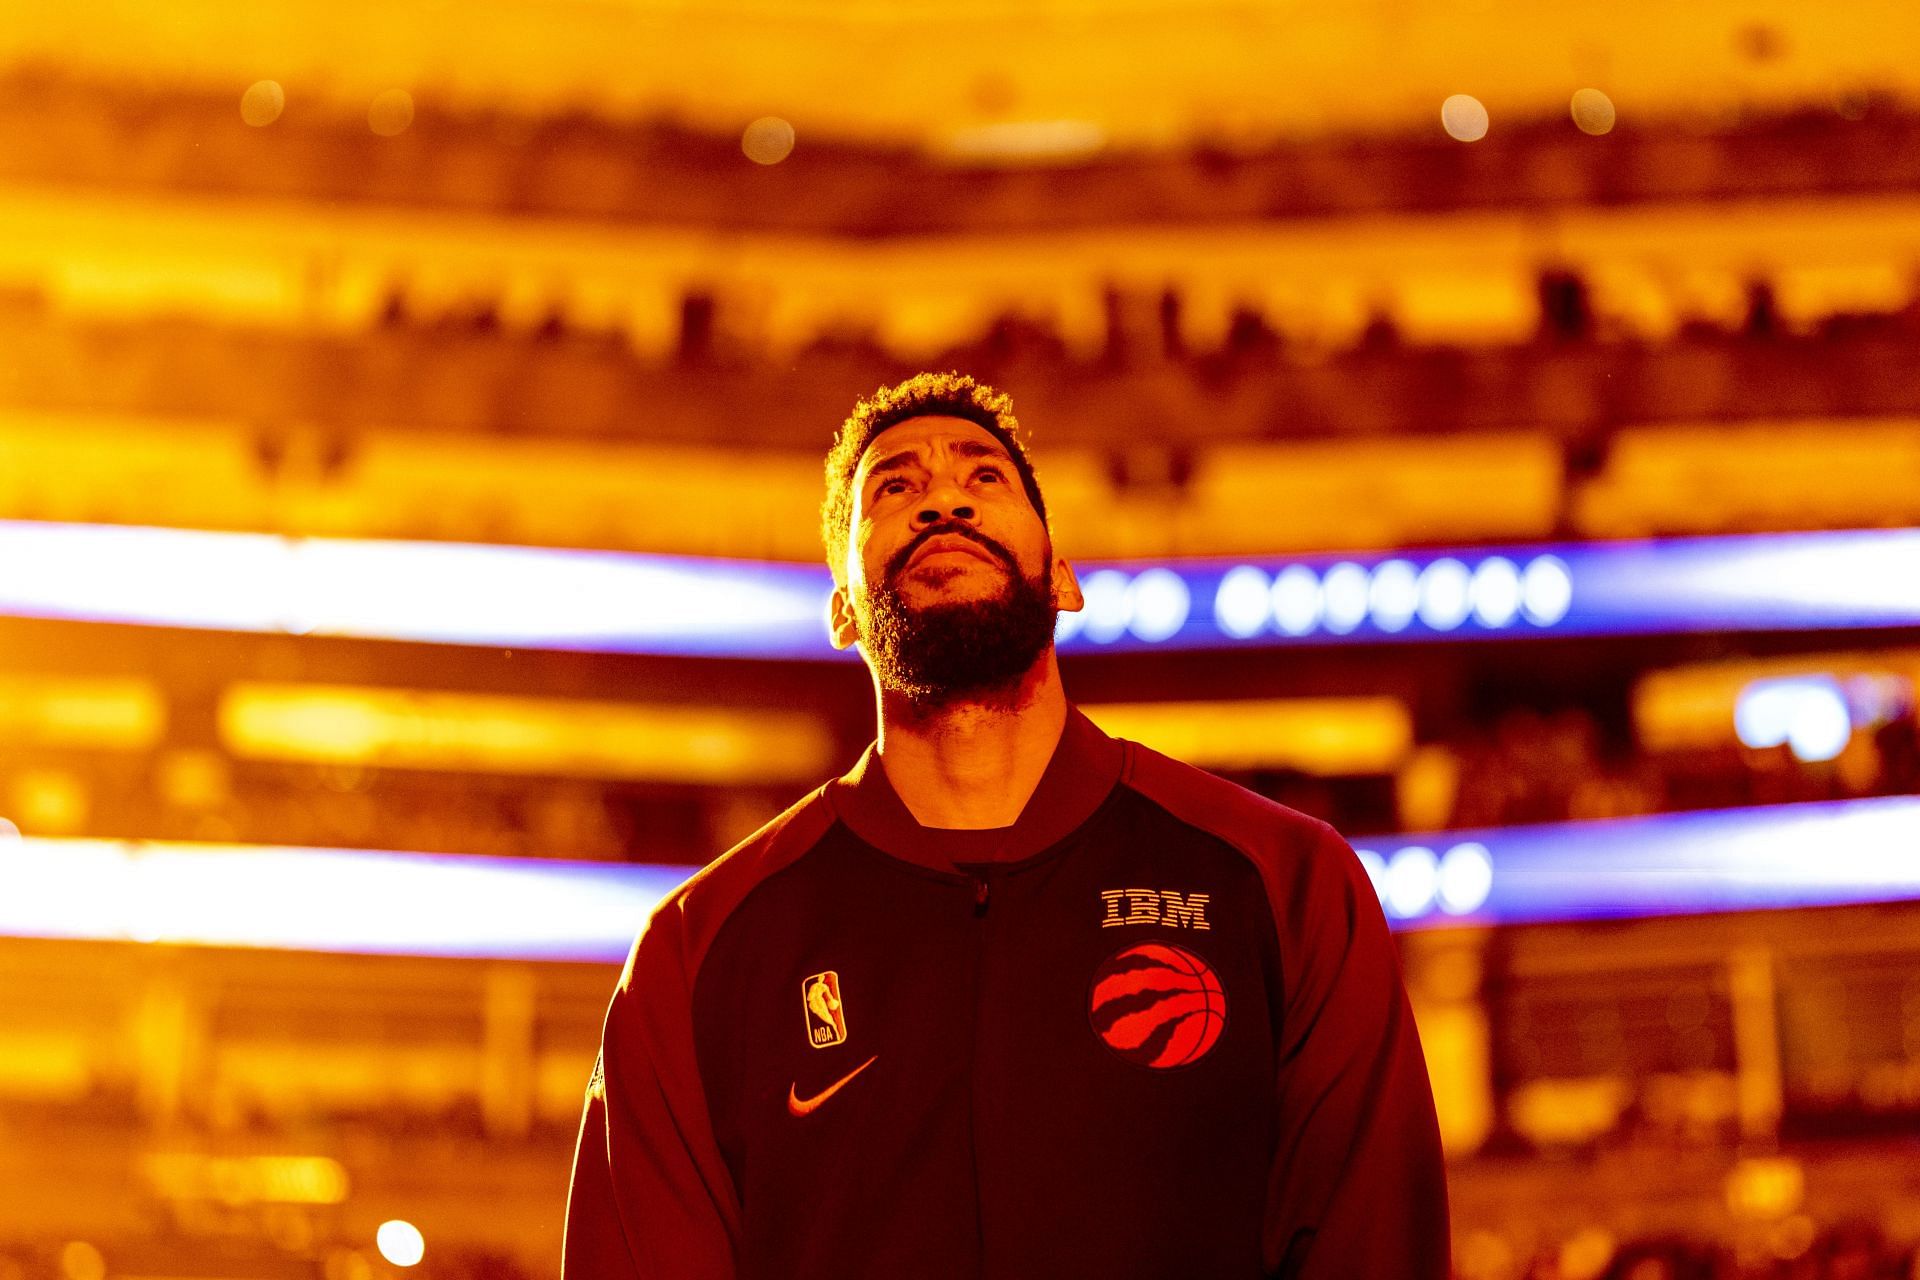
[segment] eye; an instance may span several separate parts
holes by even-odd
[[[990,476],[1004,484],[1005,478],[1003,473],[998,467],[991,465],[983,465],[976,470],[975,475],[976,479],[983,475]]]
[[[906,482],[898,477],[884,482],[875,490],[875,497],[887,496],[898,487],[904,489]]]

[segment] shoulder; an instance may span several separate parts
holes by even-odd
[[[1130,741],[1124,782],[1173,816],[1230,844],[1257,867],[1266,890],[1291,1004],[1303,1008],[1329,989],[1343,970],[1397,972],[1393,947],[1373,883],[1352,847],[1329,824]]]
[[[622,985],[630,985],[636,964],[672,964],[689,983],[716,934],[739,906],[759,885],[800,859],[821,840],[837,819],[825,797],[827,784],[823,784],[690,877],[657,904],[630,954]]]
[[[1181,822],[1214,836],[1237,850],[1258,868],[1276,914],[1283,922],[1297,918],[1303,910],[1334,911],[1343,916],[1374,901],[1370,878],[1349,844],[1330,824],[1260,795],[1234,783],[1132,741],[1122,740],[1127,751],[1122,783]]]
[[[1122,782],[1174,817],[1238,847],[1250,857],[1264,861],[1283,861],[1312,856],[1311,849],[1344,842],[1329,824],[1263,796],[1237,784],[1132,741],[1122,740],[1126,753]]]

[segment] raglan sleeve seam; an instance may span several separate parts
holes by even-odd
[[[1281,980],[1279,1039],[1276,1043],[1276,1145],[1269,1183],[1264,1249],[1271,1274],[1308,1280],[1369,1276],[1444,1277],[1449,1269],[1444,1171],[1429,1083],[1395,949],[1370,881],[1347,842],[1327,823],[1303,817],[1276,827],[1248,853],[1256,862],[1269,895]]]
[[[737,1195],[716,1143],[693,1040],[692,997],[694,982],[683,891],[660,906],[636,940],[604,1021],[597,1093],[590,1089],[570,1194],[563,1264],[564,1280],[731,1280],[738,1229]]]

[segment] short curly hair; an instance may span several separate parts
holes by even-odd
[[[994,435],[1008,449],[1028,498],[1045,525],[1047,520],[1046,508],[1009,395],[959,372],[922,372],[892,386],[882,386],[872,395],[861,399],[841,427],[825,460],[826,493],[821,510],[822,540],[836,581],[842,576],[850,538],[854,479],[860,460],[873,438],[886,429],[914,417],[949,416],[973,421]]]

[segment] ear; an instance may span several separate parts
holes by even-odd
[[[847,586],[838,583],[829,597],[827,609],[827,623],[830,641],[837,650],[845,650],[857,641],[858,635]]]
[[[1080,612],[1084,606],[1084,598],[1073,569],[1065,559],[1061,558],[1054,561],[1052,594],[1055,607],[1062,612]]]

